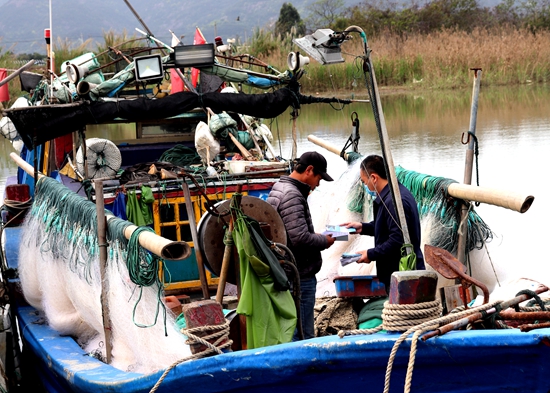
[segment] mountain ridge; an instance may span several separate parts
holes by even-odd
[[[238,38],[244,40],[252,35],[255,28],[263,28],[274,24],[277,19],[284,0],[260,0],[252,2],[245,0],[234,0],[230,2],[215,0],[201,0],[200,5],[196,7],[191,1],[164,0],[154,4],[146,0],[133,0],[129,3],[157,39],[169,45],[171,41],[170,29],[179,37],[183,36],[183,43],[188,45],[193,43],[194,30],[198,26],[208,42],[213,42],[217,34],[225,40],[229,38]],[[54,0],[52,6],[52,35],[55,46],[58,36],[63,40],[68,39],[72,42],[84,41],[89,38],[103,43],[103,32],[112,29],[119,33],[125,30],[130,35],[142,36],[134,29],[146,30],[124,1],[100,0],[89,1],[81,0]],[[25,0],[0,0],[0,48],[18,53],[45,52],[44,29],[49,27],[49,10],[47,1]],[[303,18],[307,6],[315,0],[296,0],[291,3],[297,8]],[[346,5],[356,4],[359,0],[346,0]]]
[[[169,45],[171,44],[171,29],[187,45],[193,44],[194,28],[199,27],[207,42],[214,42],[214,38],[219,35],[225,41],[229,38],[237,38],[244,42],[251,37],[257,27],[271,29],[279,16],[280,9],[285,0],[234,0],[230,2],[217,0],[201,0],[199,4],[186,0],[164,0],[154,3],[147,0],[130,0],[130,5],[144,22],[156,38]],[[128,35],[142,36],[135,29],[145,30],[124,0],[52,0],[52,35],[54,46],[59,38],[78,44],[90,38],[97,42],[103,43],[103,33],[112,30],[119,34],[126,30]],[[45,53],[44,29],[49,27],[49,5],[47,0],[0,0],[0,47],[4,52],[9,50],[15,53]],[[303,20],[309,15],[308,7],[316,0],[294,0],[290,2],[298,11]],[[479,0],[481,6],[492,7],[499,3],[499,0]],[[344,0],[344,6],[348,7],[360,3],[360,0]]]

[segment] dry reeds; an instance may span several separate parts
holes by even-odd
[[[372,50],[372,60],[379,86],[396,86],[426,88],[457,88],[470,86],[471,81],[470,68],[479,68],[483,69],[483,83],[487,85],[505,85],[531,83],[546,83],[550,77],[550,31],[540,31],[535,34],[526,29],[504,28],[496,30],[489,30],[478,28],[469,33],[455,30],[444,30],[426,35],[418,34],[400,35],[388,33],[369,39],[369,46]],[[313,61],[308,67],[308,73],[301,81],[304,88],[310,91],[317,91],[337,89],[353,90],[356,85],[361,83],[360,66],[354,62],[352,53],[358,56],[362,55],[362,46],[358,39],[342,46],[346,63],[327,66],[321,66]],[[279,55],[265,60],[277,64],[283,56]]]

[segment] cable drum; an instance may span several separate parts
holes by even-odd
[[[86,158],[87,162],[88,178],[92,179],[97,178],[111,178],[115,176],[121,165],[121,153],[117,146],[110,140],[99,138],[91,138],[86,140]],[[84,159],[82,151],[82,146],[78,150],[76,158],[76,166],[79,172],[83,175],[85,174],[84,167]]]

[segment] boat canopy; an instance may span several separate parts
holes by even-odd
[[[96,124],[105,123],[118,119],[129,121],[143,121],[173,117],[198,108],[208,108],[217,113],[224,111],[234,112],[259,118],[274,118],[281,114],[290,106],[299,109],[302,104],[337,102],[341,104],[347,104],[352,101],[343,99],[305,96],[287,86],[271,93],[255,94],[228,94],[215,92],[199,94],[191,92],[179,92],[160,99],[139,98],[130,100],[102,101],[103,102],[83,101],[70,104],[33,106],[22,108],[13,108],[3,111],[12,121],[20,135],[27,149],[31,150],[36,146],[53,139],[82,129],[88,124]]]

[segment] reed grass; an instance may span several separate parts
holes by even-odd
[[[372,52],[371,56],[378,84],[381,88],[431,89],[450,89],[470,87],[472,78],[471,68],[481,68],[483,72],[482,83],[486,86],[496,86],[534,83],[545,84],[550,78],[550,30],[539,30],[535,33],[528,29],[510,26],[490,29],[476,28],[469,32],[453,29],[446,29],[428,34],[413,33],[403,34],[387,32],[368,38],[368,45]],[[312,59],[300,81],[304,95],[327,91],[364,92],[365,84],[360,57],[364,55],[363,46],[358,35],[353,34],[352,39],[341,46],[345,63],[323,66]],[[293,30],[281,37],[262,29],[256,29],[250,42],[240,48],[239,53],[248,53],[281,72],[287,71],[287,57],[289,53],[298,49],[292,42]],[[97,44],[97,55],[111,47],[116,47],[123,51],[129,47],[144,46],[139,40],[125,32],[121,36],[111,31],[104,34],[104,44]],[[89,51],[91,46],[89,40],[75,47],[68,41],[58,41],[54,46],[57,67],[64,61]],[[0,66],[10,66],[12,58],[9,53],[0,51]],[[10,94],[16,95],[18,86],[10,87]],[[113,58],[101,57],[100,62],[104,64]],[[106,69],[112,72],[118,69]]]
[[[420,34],[410,34],[402,36],[388,32],[369,39],[369,46],[372,50],[372,60],[379,86],[396,87],[438,89],[452,89],[470,86],[472,78],[470,68],[481,68],[483,72],[483,84],[488,85],[510,85],[530,83],[547,83],[550,77],[550,31],[538,31],[535,35],[529,29],[518,29],[510,27],[489,30],[478,28],[470,32],[448,29],[426,35]],[[361,56],[363,52],[362,45],[357,38],[341,46],[346,63],[322,66],[313,60],[307,67],[307,73],[301,81],[304,90],[310,91],[343,90],[353,90],[360,81],[360,67],[353,56]],[[263,56],[262,60],[280,69],[286,69],[286,47],[281,46],[279,50],[270,52],[268,56]]]

